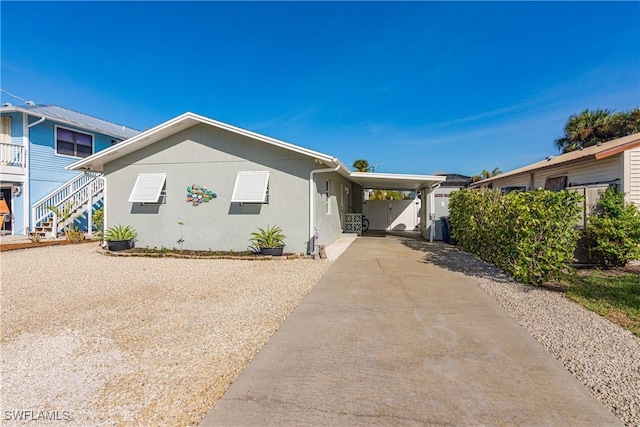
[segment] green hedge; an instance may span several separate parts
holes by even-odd
[[[626,202],[624,193],[618,191],[613,187],[609,187],[600,198],[594,212],[588,219],[586,233],[590,256],[604,267],[623,266],[632,260],[640,259],[640,212],[634,204]]]
[[[485,260],[490,262],[503,269],[519,281],[532,284],[541,284],[549,280],[560,278],[564,272],[570,270],[579,234],[576,225],[581,213],[579,202],[583,199],[578,193],[566,191],[555,192],[540,190],[528,192],[512,192],[504,195],[498,190],[475,190],[463,189],[451,194],[449,206],[452,237],[457,240],[459,246]]]

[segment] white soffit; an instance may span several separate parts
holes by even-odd
[[[161,193],[165,183],[166,177],[166,173],[140,173],[137,178],[128,200],[129,202],[148,203],[158,203],[160,198]]]
[[[246,203],[267,203],[267,192],[269,177],[269,171],[244,171],[242,172],[238,172],[232,196],[231,202]]]
[[[446,176],[432,175],[418,175],[398,174],[378,173],[356,172],[351,172],[350,178],[365,189],[401,190],[404,191],[414,191],[437,184],[445,180]]]

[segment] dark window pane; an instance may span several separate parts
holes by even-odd
[[[74,148],[74,144],[72,143],[65,142],[61,141],[58,141],[57,146],[57,153],[59,154],[75,156]]]
[[[74,132],[64,129],[58,128],[57,131],[57,139],[60,141],[70,142],[74,142],[73,133]]]
[[[564,189],[566,187],[567,177],[568,176],[562,176],[558,177],[550,177],[546,179],[544,189],[546,190],[557,191]]]
[[[86,157],[92,154],[92,150],[91,147],[89,147],[81,145],[77,145],[77,156],[80,157]]]
[[[84,134],[80,133],[76,133],[76,142],[79,144],[91,147],[92,145],[92,137],[89,135]]]

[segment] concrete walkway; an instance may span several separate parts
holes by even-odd
[[[205,419],[201,426],[380,425],[602,426],[622,425],[603,405],[536,341],[531,337],[467,276],[424,261],[425,253],[419,250],[422,243],[403,237],[383,236],[358,238],[333,265],[234,383]]]

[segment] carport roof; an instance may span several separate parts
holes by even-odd
[[[376,173],[356,172],[351,172],[349,178],[354,182],[366,189],[380,189],[391,190],[412,191],[427,187],[443,182],[446,178],[445,176],[431,175],[419,175],[397,174]]]
[[[351,172],[338,158],[237,127],[202,116],[188,112],[111,147],[80,160],[68,166],[67,169],[103,172],[105,164],[113,161],[152,144],[192,126],[202,123],[273,145],[314,158],[319,163],[329,167],[339,166],[337,172],[351,181],[356,183],[366,189],[404,190],[409,191],[431,186],[445,180],[445,176]]]

